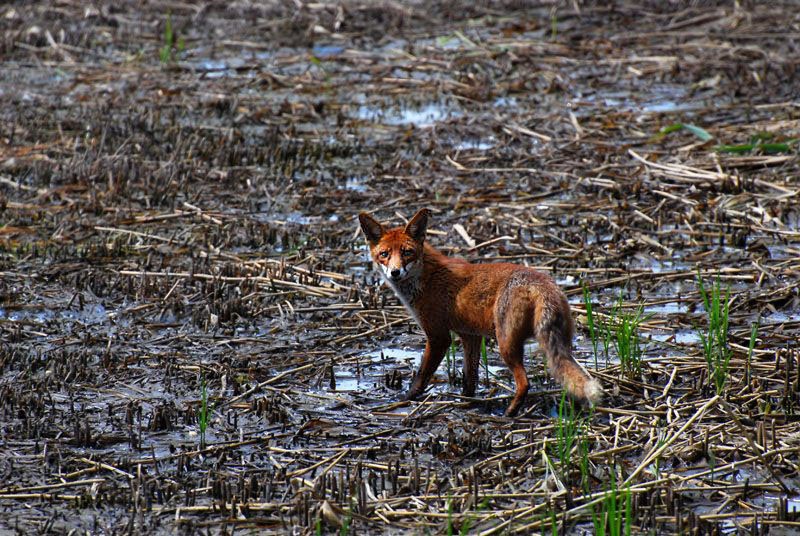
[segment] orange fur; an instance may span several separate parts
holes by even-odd
[[[546,357],[549,370],[572,397],[594,404],[603,396],[602,388],[571,355],[574,326],[566,297],[550,277],[527,267],[507,263],[473,264],[459,258],[447,257],[425,242],[425,233],[430,212],[423,208],[403,227],[387,229],[366,213],[359,214],[361,227],[367,238],[372,258],[386,280],[426,334],[427,342],[420,368],[407,393],[407,399],[413,399],[422,394],[442,360],[451,342],[450,332],[458,333],[464,348],[463,391],[466,396],[473,396],[477,385],[481,337],[496,337],[502,358],[513,374],[516,393],[506,411],[506,415],[513,416],[525,400],[529,385],[523,362],[523,346],[526,339],[535,336]]]

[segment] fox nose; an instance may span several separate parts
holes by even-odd
[[[401,272],[401,270],[399,269],[392,269],[390,273],[391,277],[396,279],[397,278],[400,276]]]

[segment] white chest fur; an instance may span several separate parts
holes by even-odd
[[[418,294],[418,274],[411,274],[406,279],[399,281],[394,281],[381,270],[380,270],[385,282],[392,290],[418,325],[422,327],[416,310],[414,306],[414,302]]]

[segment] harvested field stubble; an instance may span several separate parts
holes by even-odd
[[[800,525],[800,421],[800,232],[798,142],[800,136],[799,13],[794,2],[593,3],[455,2],[82,2],[78,1],[6,3],[0,12],[0,532],[287,532],[527,533],[560,529],[573,534],[631,529],[632,533],[790,533]],[[610,396],[591,413],[567,406],[531,345],[529,403],[517,420],[500,418],[514,384],[490,341],[476,400],[459,396],[461,348],[421,402],[401,402],[424,342],[423,335],[370,268],[354,216],[363,209],[398,223],[424,205],[434,210],[429,238],[440,249],[478,261],[511,260],[547,270],[564,287],[579,321],[576,354],[604,384]],[[710,327],[698,281],[729,294],[723,331],[724,381],[709,371],[700,343]],[[620,320],[639,313],[636,366],[623,368],[616,355]],[[591,341],[582,284],[592,309]]]

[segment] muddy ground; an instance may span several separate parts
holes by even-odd
[[[795,2],[481,2],[94,2],[61,1],[5,3],[0,18],[0,533],[290,533],[593,533],[622,527],[634,533],[790,533],[800,528],[800,450],[798,338],[800,331],[800,170],[797,139],[800,135],[800,10]],[[434,210],[429,241],[446,251],[475,261],[512,260],[548,271],[568,293],[578,325],[575,354],[603,383],[609,394],[595,411],[559,417],[560,390],[543,369],[535,343],[527,348],[531,395],[521,417],[502,418],[513,382],[490,341],[476,401],[460,398],[460,348],[423,402],[401,402],[425,341],[420,331],[371,269],[354,218],[363,209],[399,224],[421,206]],[[721,390],[716,388],[700,348],[708,322],[697,279],[710,287],[717,277],[730,292],[730,367]],[[616,344],[593,346],[581,283],[588,289],[595,322],[643,306],[640,368],[621,366]],[[576,442],[565,444],[564,423],[576,423]]]

